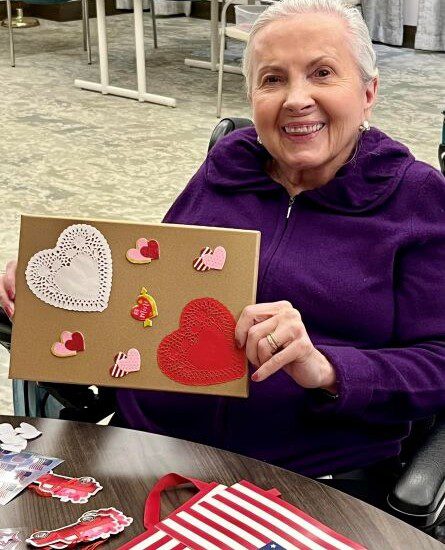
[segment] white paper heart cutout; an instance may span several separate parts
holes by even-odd
[[[112,282],[112,260],[110,247],[101,232],[92,226],[85,224],[76,224],[68,227],[60,235],[54,248],[37,252],[29,261],[26,270],[26,281],[31,291],[41,300],[53,306],[68,310],[81,311],[102,311],[107,308]]]
[[[33,426],[27,423],[23,422],[21,422],[20,427],[16,428],[15,431],[18,434],[23,438],[27,440],[29,439],[33,439],[37,437],[42,434],[42,433]]]

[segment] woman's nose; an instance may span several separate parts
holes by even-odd
[[[312,110],[315,106],[315,101],[310,90],[310,86],[304,83],[289,83],[287,90],[287,94],[282,108],[296,112],[304,111],[305,113]]]

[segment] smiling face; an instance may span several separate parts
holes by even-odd
[[[370,114],[370,109],[374,101],[377,87],[376,81],[364,86],[357,63],[352,53],[350,38],[345,22],[333,15],[318,13],[307,13],[272,22],[254,36],[252,47],[252,68],[251,97],[255,126],[263,144],[278,164],[280,171],[293,180],[298,173],[306,171],[313,179],[319,176],[321,180],[329,181],[341,165],[346,162],[354,149],[359,132],[359,126]]]

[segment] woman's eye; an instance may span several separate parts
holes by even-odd
[[[263,79],[263,83],[267,84],[271,84],[276,83],[281,81],[281,79],[279,76],[275,75],[266,75]]]
[[[315,76],[319,77],[320,78],[325,78],[331,75],[331,71],[328,69],[325,68],[321,69],[317,69],[315,72]]]

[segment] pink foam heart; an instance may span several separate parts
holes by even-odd
[[[63,342],[57,342],[52,345],[51,350],[51,351],[55,356],[60,357],[67,357],[76,355],[77,353],[76,351],[68,350]]]
[[[68,331],[63,331],[61,334],[61,341],[64,345],[68,340],[71,340],[72,336],[72,332]]]
[[[201,259],[205,266],[211,269],[222,270],[224,266],[226,259],[226,250],[221,246],[219,246],[214,249],[213,253],[209,253],[202,255]]]
[[[130,348],[127,353],[126,356],[117,360],[116,363],[119,368],[126,373],[139,371],[141,364],[141,359],[139,351],[134,348]]]
[[[145,238],[139,238],[136,243],[136,248],[132,248],[127,250],[126,254],[127,260],[133,263],[151,263],[151,258],[146,256],[141,253],[141,249],[148,246],[148,240]]]

